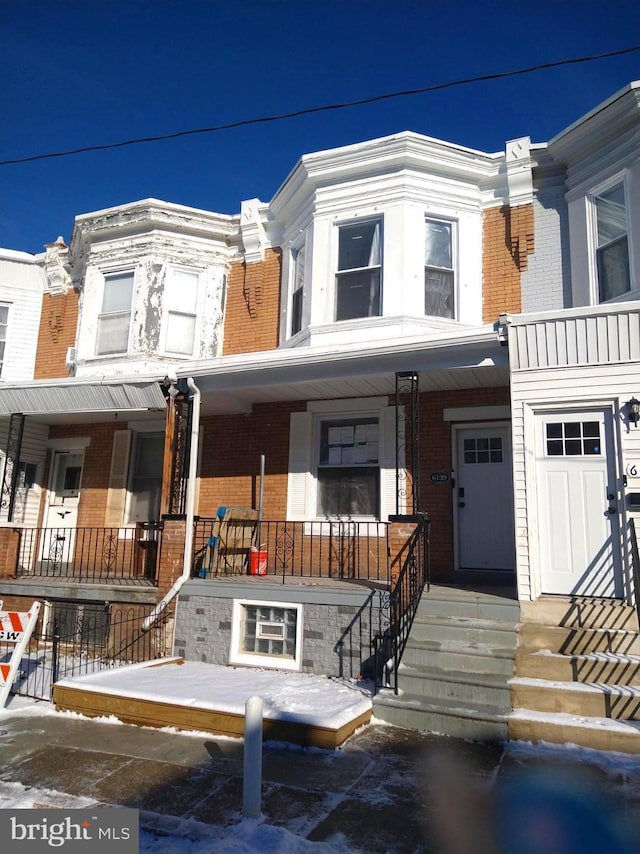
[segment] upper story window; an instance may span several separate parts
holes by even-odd
[[[0,377],[2,374],[2,370],[4,365],[7,336],[9,311],[9,305],[5,304],[0,304]]]
[[[631,290],[626,205],[624,183],[619,183],[606,190],[594,195],[596,226],[596,263],[599,299],[602,302],[613,299]]]
[[[195,338],[197,311],[199,276],[196,272],[173,270],[167,280],[165,291],[166,331],[165,348],[166,352],[190,356],[193,354]]]
[[[131,318],[131,309],[133,293],[134,273],[130,271],[105,275],[104,282],[101,311],[98,317],[98,327],[96,355],[107,355],[127,352],[128,348]]]
[[[293,272],[292,300],[291,305],[291,325],[290,334],[294,335],[302,330],[302,316],[304,285],[305,271],[305,249],[303,245],[302,247],[292,253],[294,271]]]
[[[425,315],[454,319],[455,307],[455,280],[453,242],[453,223],[434,219],[426,219],[425,224]]]
[[[338,264],[336,276],[336,300],[335,317],[336,321],[365,317],[379,316],[381,311],[381,286],[382,224],[381,220],[374,220],[339,226]]]

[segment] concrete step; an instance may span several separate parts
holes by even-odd
[[[495,708],[477,703],[466,703],[460,700],[454,704],[446,700],[433,698],[427,702],[424,697],[407,694],[395,695],[390,689],[383,689],[373,698],[373,713],[375,718],[392,724],[422,731],[481,741],[488,740],[505,740],[508,734],[507,714],[496,713]]]
[[[498,673],[508,676],[513,675],[514,665],[514,651],[512,646],[508,647],[496,646],[479,642],[457,642],[453,640],[431,641],[419,641],[410,636],[406,645],[402,661],[408,666],[438,666],[450,671],[461,672],[487,672]]]
[[[604,652],[628,655],[640,654],[640,636],[634,630],[620,630],[604,628],[577,628],[545,625],[536,623],[526,622],[521,625],[518,634],[518,656],[538,650],[546,650],[567,655],[581,655],[597,652]]]
[[[516,709],[508,716],[508,740],[520,740],[530,742],[546,742],[560,744],[573,744],[592,749],[633,754],[640,754],[640,721],[630,720],[626,721],[558,713],[535,712],[524,709]]]
[[[424,615],[418,613],[413,623],[411,631],[411,638],[415,641],[455,641],[465,644],[480,644],[507,647],[511,646],[515,648],[516,640],[516,624],[509,622],[501,622],[493,620],[476,619],[463,616],[447,616]]]
[[[638,632],[638,616],[635,607],[617,600],[605,599],[585,599],[570,597],[555,596],[553,597],[542,597],[534,601],[522,601],[521,606],[521,621],[571,628],[604,628]]]
[[[408,667],[403,663],[398,672],[398,686],[402,693],[425,698],[428,702],[434,699],[450,700],[455,705],[460,701],[494,707],[496,712],[507,712],[511,710],[508,678],[501,674],[452,672],[438,667]]]
[[[473,591],[438,586],[424,591],[418,609],[418,614],[437,616],[462,616],[486,620],[496,620],[517,623],[520,618],[520,607],[517,600],[497,595],[480,593]]]
[[[511,688],[511,704],[513,708],[572,715],[629,720],[640,716],[640,687],[572,682],[551,681],[542,679],[515,677],[508,682]]]
[[[517,654],[515,671],[518,677],[538,678],[556,681],[602,683],[621,685],[640,685],[640,656],[598,652],[582,655],[564,655],[543,650],[539,650],[533,653]]]

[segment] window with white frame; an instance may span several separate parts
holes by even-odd
[[[133,271],[105,274],[101,309],[98,319],[98,324],[96,354],[100,356],[127,352],[129,343],[134,277]]]
[[[174,270],[168,275],[164,298],[166,318],[165,352],[189,356],[193,355],[196,328],[199,276],[196,272],[181,270]]]
[[[322,418],[319,423],[319,456],[317,472],[317,515],[324,517],[346,517],[363,516],[377,518],[380,510],[379,429],[378,417],[361,417],[352,418]]]
[[[133,453],[130,472],[129,489],[128,523],[152,521],[159,518],[164,446],[164,433],[141,433],[136,433],[133,445]]]
[[[363,522],[385,521],[391,513],[404,512],[404,498],[400,498],[400,510],[398,506],[396,463],[403,467],[403,422],[394,405],[389,405],[386,396],[345,400],[309,401],[305,411],[291,413],[290,420],[287,496],[287,519],[309,521],[354,519]],[[398,430],[400,438],[397,447],[396,438]]]
[[[292,603],[245,600],[234,600],[233,604],[230,663],[293,670],[299,670],[301,665],[302,651],[302,605]]]
[[[425,225],[425,315],[454,319],[455,307],[454,231],[452,222],[435,219],[426,219]]]
[[[302,246],[292,252],[293,270],[290,333],[292,336],[301,331],[302,327],[302,316],[305,270],[305,247]]]
[[[381,312],[382,235],[382,220],[370,220],[361,222],[339,226],[338,243],[338,260],[336,276],[335,320],[339,321],[357,318],[379,316]]]
[[[0,304],[0,377],[2,374],[4,365],[7,336],[9,312],[9,304]]]
[[[593,202],[595,213],[596,237],[596,266],[599,301],[604,302],[615,298],[631,290],[627,216],[624,184],[621,182],[593,195]]]

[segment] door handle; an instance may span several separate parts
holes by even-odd
[[[465,502],[463,501],[459,501],[458,503],[458,507],[460,508],[464,508],[465,506]]]
[[[616,506],[611,506],[610,504],[607,511],[609,515],[613,515],[616,514],[617,510]]]

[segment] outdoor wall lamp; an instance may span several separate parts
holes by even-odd
[[[633,396],[626,404],[628,412],[628,421],[633,423],[637,427],[638,423],[640,420],[640,401]]]

